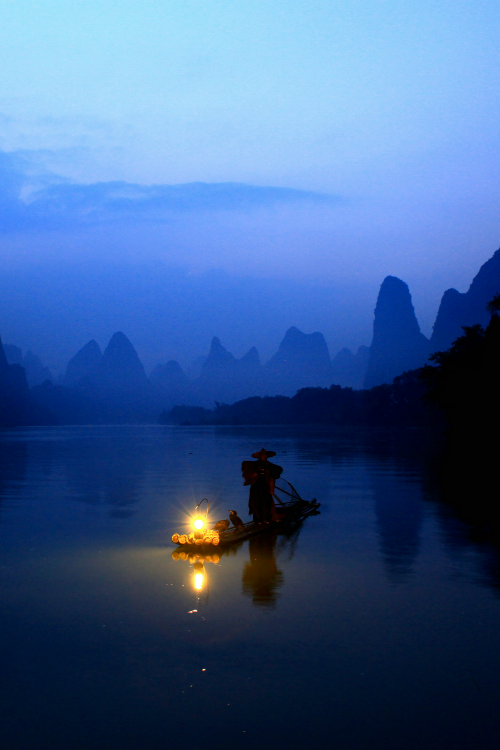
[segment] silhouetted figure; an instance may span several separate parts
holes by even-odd
[[[245,460],[242,464],[242,473],[245,480],[244,485],[251,485],[249,499],[249,513],[253,518],[256,523],[270,523],[273,516],[274,504],[275,480],[279,478],[283,470],[281,467],[268,461],[268,458],[276,455],[275,451],[267,451],[263,448],[260,452],[252,453],[252,457],[258,459],[253,462]]]
[[[232,524],[236,529],[240,529],[244,527],[244,522],[240,519],[235,510],[230,510],[230,514],[229,519]]]

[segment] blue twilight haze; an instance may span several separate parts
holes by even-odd
[[[423,331],[428,335],[443,291],[453,285],[463,292],[478,269],[500,244],[498,201],[500,144],[500,8],[497,2],[277,0],[207,1],[18,0],[1,3],[0,156],[0,266],[2,274],[1,334],[6,342],[33,349],[57,368],[88,338],[106,336],[128,324],[140,307],[107,306],[106,294],[93,300],[103,279],[125,274],[133,278],[138,264],[161,269],[174,311],[177,274],[201,280],[205,274],[221,274],[226,288],[263,285],[263,304],[276,292],[269,315],[282,308],[288,284],[298,301],[266,335],[264,318],[242,330],[246,310],[228,311],[204,325],[202,312],[173,332],[167,321],[159,348],[168,356],[201,355],[210,335],[219,335],[232,349],[244,351],[254,343],[271,353],[288,324],[324,332],[332,349],[369,343],[372,312],[379,284],[388,273],[408,282]],[[153,362],[160,352],[139,335],[133,340],[142,356]],[[88,290],[88,306],[71,307],[72,288]],[[59,292],[67,275],[67,299]],[[255,314],[256,305],[248,307],[246,318]]]

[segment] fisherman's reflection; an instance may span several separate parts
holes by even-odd
[[[278,533],[271,530],[263,534],[250,538],[249,545],[250,561],[245,564],[242,577],[242,588],[244,594],[251,597],[254,605],[260,607],[275,608],[278,595],[278,589],[284,585],[284,575],[278,568],[275,557],[275,550]]]

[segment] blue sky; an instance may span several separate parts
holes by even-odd
[[[396,274],[409,283],[424,330],[428,334],[442,291],[452,285],[464,290],[478,268],[500,244],[498,200],[500,107],[500,5],[496,2],[269,0],[196,1],[20,0],[0,3],[0,151],[16,159],[23,176],[21,199],[31,201],[36,191],[48,186],[121,181],[145,186],[229,182],[286,188],[335,197],[329,203],[271,203],[243,211],[221,206],[208,213],[194,206],[195,219],[173,218],[145,230],[146,244],[124,230],[94,236],[90,245],[79,225],[59,236],[49,224],[27,234],[22,224],[0,237],[3,263],[10,267],[75,255],[75,262],[96,251],[116,258],[119,244],[125,260],[130,254],[199,273],[215,268],[231,274],[272,277],[342,287],[348,295],[350,279],[375,293],[385,274]]]
[[[169,0],[140,2],[19,0],[1,3],[0,41],[2,52],[1,102],[4,125],[3,150],[45,148],[60,152],[60,166],[82,181],[122,179],[133,182],[233,181],[283,185],[330,192],[355,187],[362,174],[410,166],[416,158],[428,159],[436,149],[449,158],[469,143],[483,148],[496,139],[498,116],[498,40],[500,9],[497,2],[414,2],[254,1],[201,2]],[[95,150],[95,159],[71,157],[72,150]]]

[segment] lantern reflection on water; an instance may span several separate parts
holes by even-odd
[[[194,562],[194,574],[193,581],[195,590],[200,591],[203,589],[205,581],[205,570],[203,562]]]
[[[180,549],[175,549],[172,553],[172,559],[176,561],[180,560],[183,561],[187,561],[191,564],[200,563],[208,563],[219,564],[220,560],[220,555],[216,553],[210,554],[198,554],[194,552],[190,552]]]
[[[219,564],[221,558],[219,554],[203,554],[192,552],[188,552],[181,549],[175,549],[172,553],[172,559],[176,561],[186,561],[193,566],[192,586],[199,597],[202,593],[208,595],[208,575],[205,567],[205,563]]]

